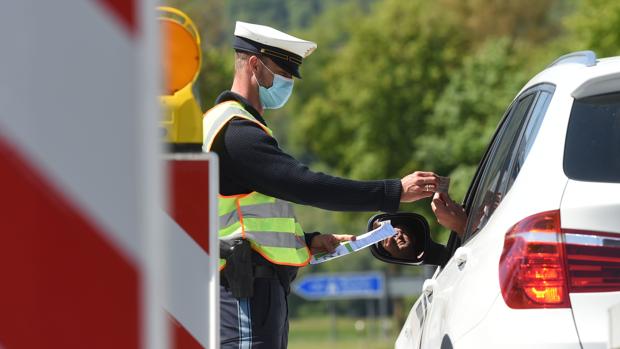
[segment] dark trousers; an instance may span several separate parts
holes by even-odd
[[[220,325],[221,349],[286,349],[288,342],[288,311],[287,296],[284,289],[279,280],[266,278],[257,278],[254,282],[254,296],[250,298],[234,298],[230,292],[225,286],[220,286]]]

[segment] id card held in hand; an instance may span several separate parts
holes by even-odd
[[[450,180],[450,178],[449,177],[437,176],[438,178],[438,184],[436,192],[443,193],[447,193],[448,191]]]

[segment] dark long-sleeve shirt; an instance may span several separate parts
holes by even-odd
[[[308,167],[280,149],[276,140],[251,121],[237,119],[231,121],[218,135],[214,141],[212,149],[218,154],[220,162],[220,193],[224,195],[234,195],[255,191],[292,202],[334,211],[375,211],[394,212],[398,210],[402,187],[399,179],[393,179],[366,181],[355,181],[312,171]],[[216,103],[235,99],[260,122],[266,126],[266,122],[244,97],[227,90],[219,96]]]

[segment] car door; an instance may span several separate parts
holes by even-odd
[[[422,301],[425,312],[422,319],[420,348],[451,348],[454,340],[472,328],[482,319],[499,293],[495,278],[487,277],[491,267],[496,275],[497,263],[490,263],[488,251],[493,249],[483,235],[478,235],[500,203],[507,187],[506,183],[511,180],[510,171],[514,155],[522,130],[540,92],[538,89],[531,89],[520,95],[509,109],[498,128],[478,170],[466,197],[465,207],[469,217],[464,242],[460,247],[458,243],[453,246],[454,252],[444,267],[439,268],[433,278],[426,281],[423,290]]]

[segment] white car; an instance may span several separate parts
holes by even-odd
[[[469,219],[462,242],[453,231],[446,247],[431,242],[426,221],[420,216],[408,217],[385,214],[373,217],[369,226],[376,218],[408,221],[418,248],[410,257],[393,258],[379,243],[371,248],[374,255],[387,262],[416,265],[423,264],[439,264],[432,278],[425,281],[421,295],[413,307],[396,343],[396,348],[552,348],[605,349],[611,347],[612,336],[619,339],[620,333],[610,330],[620,319],[610,316],[610,309],[620,304],[620,57],[597,59],[592,51],[580,51],[561,57],[527,83],[511,104],[500,122],[467,193],[464,204]],[[420,250],[420,242],[426,251]]]

